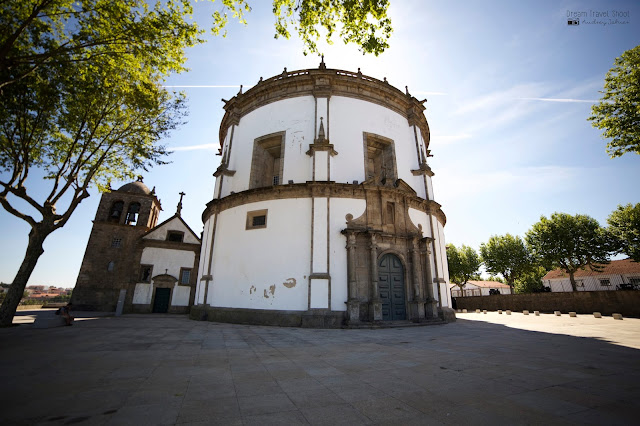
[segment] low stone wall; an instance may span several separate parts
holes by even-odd
[[[640,291],[593,291],[591,292],[549,293],[542,293],[464,297],[456,297],[456,305],[458,309],[474,310],[479,309],[491,311],[504,310],[520,311],[525,310],[551,313],[555,311],[560,311],[564,313],[571,311],[584,314],[590,314],[594,312],[600,312],[604,315],[610,315],[616,312],[628,317],[640,317]]]

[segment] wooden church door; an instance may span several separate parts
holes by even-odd
[[[398,257],[392,254],[386,254],[379,260],[378,269],[379,276],[378,280],[379,292],[382,304],[382,312],[383,320],[406,320],[405,286],[404,283],[404,269]]]

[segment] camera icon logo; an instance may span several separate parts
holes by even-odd
[[[568,25],[573,26],[579,25],[579,20],[568,20]]]

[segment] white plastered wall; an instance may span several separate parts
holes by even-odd
[[[264,201],[243,205],[220,212],[218,219],[212,269],[213,280],[208,291],[208,304],[215,307],[245,308],[283,310],[308,310],[308,277],[310,265],[310,223],[311,199],[305,198]],[[267,228],[245,230],[247,211],[267,209]]]
[[[152,247],[147,247],[143,249],[141,260],[141,265],[153,265],[152,276],[164,274],[173,275],[178,281],[181,268],[194,268],[195,254],[193,251],[180,250]],[[132,304],[150,304],[153,296],[153,289],[152,284],[146,283],[136,283]],[[180,286],[177,282],[172,290],[171,306],[188,306],[190,290],[190,286]]]

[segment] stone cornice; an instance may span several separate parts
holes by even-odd
[[[423,113],[425,100],[420,101],[408,93],[404,93],[387,82],[363,75],[360,71],[356,73],[342,70],[319,68],[285,72],[265,80],[261,80],[249,90],[243,93],[239,93],[224,104],[225,114],[221,123],[219,137],[222,146],[230,125],[238,125],[243,116],[258,108],[283,99],[303,96],[326,97],[339,96],[355,98],[377,104],[390,109],[407,118],[409,126],[418,126],[428,149],[430,137],[429,126]]]
[[[409,207],[428,213],[434,214],[443,227],[446,223],[446,217],[441,209],[441,205],[434,201],[429,201],[417,196],[414,191],[408,191],[399,179],[400,184],[396,187],[328,182],[312,182],[282,185],[252,189],[232,194],[220,199],[215,199],[209,202],[202,215],[203,224],[211,215],[246,204],[262,201],[297,198],[327,197],[338,198],[367,199],[367,191],[377,191],[384,192],[386,197],[405,201]]]

